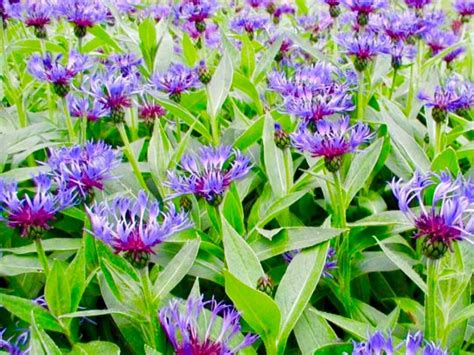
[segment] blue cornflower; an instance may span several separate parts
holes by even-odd
[[[24,2],[22,2],[20,8],[16,11],[15,16],[21,20],[28,27],[33,27],[35,34],[37,38],[43,39],[47,37],[47,33],[46,26],[50,23],[52,19],[55,14],[55,9],[54,2],[50,0],[27,0]]]
[[[353,12],[357,14],[357,22],[360,26],[364,26],[368,24],[369,15],[374,13],[380,9],[387,6],[387,0],[343,0],[342,3]]]
[[[431,28],[431,29],[423,33],[422,37],[426,44],[429,46],[432,56],[436,55],[443,50],[453,45],[457,41],[457,37],[452,32],[448,32],[441,30],[438,28]]]
[[[7,225],[11,228],[18,228],[22,237],[36,238],[40,237],[45,230],[50,229],[50,224],[55,218],[56,214],[62,210],[70,207],[75,204],[75,195],[62,183],[57,187],[53,186],[51,178],[46,175],[37,175],[33,179],[36,186],[36,190],[33,197],[25,193],[22,198],[18,198],[18,187],[16,181],[7,182],[0,179],[0,206],[3,213],[0,219],[7,222]]]
[[[62,0],[57,3],[56,8],[59,15],[65,18],[69,22],[74,25],[74,32],[77,37],[81,38],[85,36],[88,28],[92,27],[97,24],[105,22],[107,18],[107,8],[103,6],[102,2],[97,0]]]
[[[473,84],[471,82],[465,81],[456,77],[452,77],[447,80],[445,85],[436,87],[433,96],[430,96],[423,92],[418,93],[418,98],[423,101],[427,107],[432,107],[432,117],[437,122],[443,122],[446,120],[448,112],[456,112],[470,109],[474,104]]]
[[[59,55],[54,58],[49,52],[43,57],[37,54],[32,55],[29,60],[27,66],[28,72],[38,80],[51,83],[54,91],[59,97],[64,97],[69,93],[71,80],[79,73],[90,67],[91,63],[88,57],[75,51],[71,51],[65,65],[62,64],[63,55]]]
[[[455,0],[453,5],[455,9],[461,18],[461,21],[466,22],[468,21],[470,17],[474,16],[474,0]]]
[[[402,42],[398,42],[391,45],[388,52],[391,56],[391,63],[393,68],[396,69],[400,68],[403,63],[403,58],[406,58],[412,61],[416,55],[417,50],[415,46],[406,44]]]
[[[82,119],[83,118],[87,118],[88,121],[94,122],[108,115],[108,111],[100,101],[93,100],[89,97],[84,97],[76,95],[68,95],[68,107],[70,115],[73,117]]]
[[[93,196],[94,189],[103,190],[105,181],[112,179],[111,171],[119,165],[121,161],[121,156],[119,152],[112,149],[112,147],[102,142],[95,142],[89,141],[83,146],[77,145],[70,147],[55,148],[50,150],[50,156],[47,162],[48,166],[51,168],[53,177],[57,180],[66,182],[68,188],[73,190],[75,194],[79,195],[84,199]]]
[[[368,126],[360,122],[353,126],[350,126],[349,117],[345,117],[335,122],[324,120],[317,121],[314,126],[314,131],[306,123],[301,124],[297,132],[291,135],[292,145],[299,150],[303,152],[307,152],[314,157],[324,157],[326,166],[329,171],[334,172],[338,170],[342,163],[342,157],[346,154],[356,151],[357,147],[364,143],[369,141],[373,136]]]
[[[168,18],[171,14],[172,8],[168,5],[152,5],[148,7],[147,7],[144,12],[144,17],[147,18],[152,17],[157,23],[164,19]]]
[[[11,339],[5,339],[4,336],[6,329],[2,329],[4,330],[0,330],[0,351],[5,351],[7,354],[12,355],[25,355],[29,352],[27,351],[22,351],[19,345],[20,345],[17,340],[17,342],[12,342],[14,341],[10,338]]]
[[[379,331],[377,331],[371,335],[369,335],[367,341],[357,342],[353,341],[353,355],[380,355],[384,353],[388,355],[393,355],[394,351],[392,339],[391,334],[386,337]]]
[[[248,12],[240,14],[230,22],[230,27],[234,32],[241,33],[246,32],[252,39],[255,32],[264,29],[268,22],[268,17],[257,14],[255,14]]]
[[[125,53],[123,54],[113,54],[109,56],[106,62],[106,66],[110,69],[111,72],[115,71],[119,73],[124,77],[133,76],[140,77],[139,67],[142,63],[142,59],[137,57],[134,53]]]
[[[6,26],[7,22],[10,18],[17,18],[19,17],[19,13],[21,10],[21,5],[20,0],[0,0],[0,20],[4,21],[3,22],[3,25]]]
[[[251,163],[249,158],[245,156],[237,149],[233,149],[229,146],[220,146],[215,148],[211,146],[201,147],[198,154],[188,154],[183,157],[181,161],[179,170],[168,172],[168,180],[165,185],[175,191],[172,197],[188,194],[194,194],[205,199],[209,204],[218,205],[222,200],[225,192],[233,181],[240,179],[246,176],[251,168]]]
[[[280,18],[281,17],[285,14],[294,15],[296,11],[295,12],[295,8],[291,5],[287,4],[283,4],[279,6],[278,6],[273,13],[274,18],[274,22],[278,22]]]
[[[418,35],[420,32],[419,23],[419,19],[412,11],[399,12],[392,11],[383,14],[381,24],[383,29],[385,33],[391,40],[393,42],[397,43],[401,41],[405,42],[408,41],[412,41],[414,36]]]
[[[195,71],[179,63],[175,63],[170,66],[166,72],[162,73],[158,73],[153,76],[152,80],[157,89],[165,92],[169,94],[170,99],[176,102],[180,102],[182,93],[190,89],[197,87],[199,83],[199,79]]]
[[[337,260],[335,259],[336,253],[335,249],[333,247],[329,247],[326,258],[325,264],[322,272],[322,276],[324,277],[333,278],[333,275],[331,273],[332,270],[337,268]],[[284,260],[288,263],[290,263],[297,254],[301,252],[301,250],[300,249],[296,249],[282,254]]]
[[[450,68],[451,65],[454,60],[455,60],[465,52],[466,52],[466,48],[464,47],[458,47],[447,54],[443,59],[446,63],[448,68]]]
[[[176,210],[173,204],[169,204],[166,211],[161,210],[158,202],[149,198],[143,190],[138,193],[138,198],[117,197],[110,203],[106,201],[85,208],[91,220],[92,233],[96,238],[111,246],[115,253],[124,253],[128,260],[138,266],[144,266],[148,261],[150,254],[154,254],[153,247],[165,241],[173,235],[181,231],[191,228],[192,224],[186,213]]]
[[[408,355],[416,355],[421,347],[423,343],[423,334],[419,331],[414,334],[409,333],[406,338],[405,343],[405,354]]]
[[[449,354],[447,350],[448,349],[444,349],[439,345],[437,345],[433,342],[428,342],[424,349],[423,350],[423,355],[447,355]]]
[[[183,31],[187,32],[193,40],[197,41],[198,45],[204,45],[211,48],[217,48],[220,44],[221,41],[219,28],[215,23],[211,22],[207,24],[205,29],[203,32],[199,32],[194,24],[190,22],[186,22],[181,26]],[[201,41],[204,40],[204,43]]]
[[[111,119],[115,123],[120,123],[124,121],[125,115],[125,109],[131,107],[132,103],[132,95],[135,93],[137,85],[137,78],[133,76],[125,77],[121,75],[117,75],[111,71],[102,75],[97,74],[91,78],[90,83],[91,90],[90,94],[107,110]]]
[[[420,10],[424,8],[425,6],[430,4],[433,1],[431,0],[405,0],[405,4],[410,8],[417,9],[415,10]]]
[[[386,52],[389,45],[388,37],[382,36],[376,36],[375,34],[368,32],[363,32],[358,34],[344,33],[340,34],[336,39],[337,43],[341,46],[343,51],[347,54],[354,57],[354,67],[360,72],[365,70],[371,60],[379,54]]]
[[[467,240],[472,243],[470,239],[474,233],[474,217],[472,213],[474,202],[472,191],[474,184],[459,174],[457,178],[453,179],[450,174],[444,172],[439,175],[433,173],[423,174],[415,171],[413,178],[406,182],[394,179],[390,184],[394,195],[398,200],[399,208],[410,220],[416,229],[415,238],[423,238],[423,251],[426,256],[433,259],[441,258],[447,250],[451,250],[453,241]],[[425,206],[424,200],[428,190],[434,189],[431,205]],[[417,213],[410,208],[413,202],[417,202],[421,212]]]
[[[205,20],[212,17],[218,7],[218,4],[216,0],[183,0],[177,7],[177,12],[179,17],[185,21],[193,24],[198,32],[203,33],[206,28],[206,24]]]
[[[138,108],[138,115],[140,119],[144,121],[144,123],[150,126],[152,126],[156,120],[164,116],[167,112],[162,106],[157,103],[150,102],[144,101]]]
[[[162,308],[159,312],[159,319],[162,327],[166,334],[168,339],[177,355],[200,354],[212,354],[229,355],[236,354],[241,350],[253,344],[259,337],[248,333],[241,342],[237,344],[235,337],[241,332],[240,319],[240,314],[231,306],[219,303],[213,299],[210,301],[203,301],[203,296],[198,297],[190,297],[186,302],[176,299],[172,299],[167,307]],[[222,317],[222,322],[217,322],[218,317]],[[204,307],[210,306],[209,311]],[[205,313],[210,311],[210,315]]]
[[[329,7],[329,13],[332,18],[336,18],[340,15],[341,11],[340,8],[341,0],[323,0],[323,2],[327,4]]]
[[[134,15],[138,10],[139,6],[140,6],[142,1],[140,0],[114,0],[111,2],[113,2],[119,12],[123,14],[129,15]]]
[[[324,12],[319,13],[314,13],[310,15],[298,17],[298,24],[306,31],[311,32],[311,39],[315,41],[319,38],[319,34],[330,28],[333,24],[334,20]]]

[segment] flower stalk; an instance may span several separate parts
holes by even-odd
[[[425,336],[427,340],[436,341],[438,333],[437,328],[437,285],[438,281],[437,278],[439,267],[439,259],[427,258],[427,283],[428,291],[425,297]]]
[[[42,244],[41,238],[35,238],[34,242],[35,242],[36,249],[38,256],[41,267],[42,266],[45,276],[48,277],[49,273],[49,263],[44,248]]]

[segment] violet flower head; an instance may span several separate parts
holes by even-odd
[[[274,18],[278,19],[284,15],[284,14],[293,15],[295,14],[295,8],[292,6],[288,4],[283,4],[279,6],[278,6],[273,13]]]
[[[153,76],[152,80],[157,89],[169,94],[170,99],[176,102],[180,102],[182,93],[197,87],[199,83],[199,79],[195,71],[179,63],[175,63],[170,66],[166,72],[158,73]]]
[[[140,0],[115,0],[113,1],[112,1],[115,5],[117,9],[121,14],[125,14],[131,16],[137,13],[139,7],[142,1]]]
[[[71,207],[75,204],[75,195],[63,183],[57,187],[53,186],[52,180],[46,175],[38,175],[33,178],[36,188],[33,197],[25,193],[22,197],[18,197],[18,187],[15,181],[9,182],[0,179],[0,206],[2,213],[1,220],[5,221],[10,228],[14,228],[19,230],[22,237],[35,238],[40,238],[43,232],[51,228],[50,224],[55,218],[56,214],[64,209]]]
[[[77,145],[70,147],[65,147],[50,150],[50,156],[47,163],[52,170],[52,174],[55,180],[65,181],[68,188],[72,190],[84,200],[93,196],[94,189],[103,190],[105,181],[113,179],[111,171],[119,165],[121,160],[121,155],[110,146],[101,141],[96,143],[89,141],[83,146]]]
[[[392,44],[388,52],[391,56],[391,64],[394,69],[398,69],[402,66],[403,62],[403,58],[407,58],[411,61],[415,58],[417,50],[415,46],[406,44],[402,42],[397,42],[399,43]]]
[[[16,15],[27,27],[33,27],[36,37],[40,39],[43,39],[47,37],[47,33],[46,26],[50,23],[53,18],[55,14],[55,5],[53,1],[47,0],[27,0],[21,4],[20,8]]]
[[[466,22],[468,21],[470,17],[474,16],[474,0],[455,0],[453,5],[455,9],[461,18],[461,21]]]
[[[448,349],[444,349],[439,345],[437,345],[433,342],[428,342],[424,348],[423,351],[423,355],[447,355],[449,354],[447,350]]]
[[[177,11],[180,18],[187,22],[192,23],[195,27],[197,31],[201,33],[205,31],[207,25],[205,20],[212,17],[218,8],[218,4],[216,0],[183,0],[178,6]]]
[[[155,254],[153,247],[165,241],[173,235],[193,227],[186,213],[176,210],[173,204],[169,204],[166,211],[161,209],[158,202],[149,198],[144,191],[140,191],[137,198],[117,197],[111,202],[104,201],[86,208],[91,220],[92,234],[98,239],[111,246],[115,253],[123,253],[126,258],[136,266],[141,267],[146,265],[151,254]]]
[[[394,195],[398,200],[399,208],[410,220],[416,230],[413,238],[423,238],[423,254],[432,259],[440,259],[448,250],[452,250],[452,244],[456,241],[465,240],[473,244],[471,239],[474,233],[474,216],[472,212],[474,205],[474,199],[472,195],[474,183],[465,179],[460,173],[455,180],[449,173],[444,172],[439,175],[433,173],[423,174],[415,171],[413,178],[406,182],[394,179],[390,184]],[[427,191],[434,189],[431,203],[425,206]],[[411,207],[416,201],[421,211],[417,214]]]
[[[82,55],[75,51],[71,51],[68,57],[66,64],[62,64],[63,55],[59,55],[54,58],[51,53],[47,53],[44,58],[37,54],[32,55],[29,60],[27,65],[27,69],[30,74],[38,80],[50,83],[53,85],[53,89],[56,94],[61,97],[65,97],[69,93],[71,81],[78,73],[85,70],[90,67],[91,63],[86,55]]]
[[[201,147],[198,154],[188,154],[183,157],[180,164],[180,169],[168,172],[168,181],[164,184],[175,192],[172,197],[188,194],[192,194],[205,199],[210,205],[218,205],[222,200],[224,194],[232,182],[240,179],[246,176],[249,172],[251,168],[251,163],[249,158],[245,156],[237,149],[233,149],[229,146],[220,146],[215,148],[211,146]]]
[[[315,13],[306,16],[302,16],[298,18],[298,24],[306,31],[311,33],[310,40],[314,41],[318,40],[321,33],[330,28],[333,24],[334,20],[324,12],[320,13]]]
[[[134,53],[125,53],[123,54],[113,54],[109,56],[106,65],[111,71],[115,71],[119,73],[124,77],[133,76],[140,77],[139,67],[142,63],[142,59],[137,57]]]
[[[7,26],[7,21],[12,18],[20,18],[21,8],[22,5],[19,0],[0,0],[0,21],[3,21],[3,26]]]
[[[357,14],[357,22],[360,26],[364,26],[368,24],[369,20],[369,15],[374,13],[380,9],[387,6],[387,0],[344,0],[343,4],[351,11]]]
[[[189,34],[189,35],[193,40],[197,41],[197,46],[202,46],[204,43],[206,47],[214,48],[218,48],[221,41],[219,29],[217,25],[213,22],[209,22],[206,26],[205,30],[203,32],[199,32],[194,24],[189,22],[187,22],[182,25],[182,29]]]
[[[229,355],[236,354],[241,350],[253,344],[259,337],[248,333],[239,344],[236,337],[241,331],[240,320],[240,314],[231,306],[219,303],[213,299],[210,301],[203,301],[203,296],[199,297],[190,297],[185,303],[177,299],[172,299],[167,307],[162,308],[159,312],[159,320],[164,331],[176,354],[180,355],[193,354],[214,354]],[[216,321],[222,316],[222,322]],[[210,316],[204,313],[210,311]],[[210,308],[208,311],[206,305]]]
[[[68,107],[70,115],[73,117],[81,119],[86,117],[88,121],[93,122],[105,117],[108,115],[108,110],[104,107],[102,103],[96,100],[92,100],[88,97],[83,97],[76,95],[68,95],[67,99],[68,101]]]
[[[354,57],[354,67],[360,72],[364,71],[367,67],[370,61],[374,59],[379,54],[386,52],[389,45],[388,37],[382,36],[376,36],[375,34],[368,32],[364,32],[357,35],[349,33],[340,34],[336,39],[337,43],[341,46],[343,51],[350,56]]]
[[[107,18],[107,8],[103,5],[101,1],[95,0],[62,0],[58,2],[56,9],[59,15],[65,18],[69,22],[74,25],[74,32],[77,38],[82,38],[87,34],[87,29],[97,24],[105,22]]]
[[[144,14],[145,18],[152,17],[157,23],[164,19],[168,18],[171,14],[172,8],[168,5],[154,5],[147,7],[144,12]]]
[[[157,103],[149,102],[143,102],[138,108],[138,115],[141,120],[143,120],[146,125],[152,126],[157,119],[159,119],[164,116],[167,112],[162,106]]]
[[[291,135],[292,145],[302,152],[307,152],[314,157],[324,157],[326,167],[330,172],[334,172],[338,171],[342,163],[342,157],[346,154],[354,152],[360,145],[369,141],[373,136],[368,126],[360,122],[353,126],[350,126],[349,117],[345,117],[337,121],[333,122],[325,120],[321,120],[316,122],[314,131],[309,128],[308,125],[303,123],[296,132]]]
[[[329,247],[326,258],[325,264],[321,276],[329,278],[333,278],[331,271],[337,268],[336,252],[334,248],[330,247]],[[282,256],[285,261],[285,262],[290,263],[296,255],[300,253],[301,251],[300,249],[296,249],[288,252],[283,253]]]
[[[343,0],[323,0],[323,2],[327,4],[329,7],[329,13],[332,18],[336,18],[341,14],[340,5],[342,1]]]
[[[240,14],[230,22],[230,27],[234,32],[238,33],[242,33],[246,32],[252,39],[254,36],[255,32],[264,29],[268,22],[268,17],[257,14],[250,13],[250,12]]]
[[[419,331],[414,334],[409,333],[406,338],[405,343],[405,354],[408,355],[416,355],[421,347],[423,343],[423,334]]]
[[[418,35],[420,31],[419,19],[412,11],[398,12],[393,11],[391,12],[387,12],[383,14],[382,20],[381,24],[384,32],[389,37],[391,41],[397,43],[401,41],[405,42],[412,40],[414,36]]]
[[[394,354],[394,350],[393,343],[391,335],[385,336],[379,331],[375,331],[377,332],[368,335],[367,341],[357,342],[353,341],[353,355],[379,355],[384,353],[387,354]]]
[[[423,33],[423,38],[425,42],[429,47],[431,52],[431,55],[434,56],[445,49],[453,45],[457,41],[457,37],[451,32],[443,31],[437,28],[433,28],[428,31]]]
[[[4,330],[0,330],[0,351],[5,352],[10,355],[25,355],[28,353],[23,351],[22,351],[17,340],[15,343],[12,338],[8,339],[3,338],[7,329],[2,329]]]
[[[464,47],[458,47],[447,54],[443,59],[447,64],[448,68],[450,68],[452,64],[453,61],[459,58],[462,54],[466,52],[466,48]]]
[[[410,8],[418,10],[424,9],[423,8],[428,5],[433,1],[431,0],[405,0],[405,4]]]

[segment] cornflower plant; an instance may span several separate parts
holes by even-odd
[[[99,0],[64,0],[57,3],[56,11],[60,16],[64,18],[74,26],[74,35],[80,40],[87,35],[87,30],[95,25],[105,22],[107,15],[107,10]]]

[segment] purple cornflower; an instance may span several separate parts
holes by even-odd
[[[4,330],[0,330],[0,351],[5,352],[10,355],[25,355],[29,352],[23,352],[20,347],[19,345],[20,345],[18,341],[14,343],[11,338],[9,339],[5,339],[4,336],[6,329],[2,329]]]
[[[461,18],[461,21],[466,22],[468,21],[470,17],[474,16],[474,0],[455,0],[453,5],[455,9],[458,13]]]
[[[27,66],[28,72],[38,80],[52,83],[54,92],[60,97],[64,97],[69,93],[71,80],[80,72],[86,69],[90,66],[89,58],[75,51],[71,51],[65,65],[62,64],[63,55],[59,55],[54,58],[49,52],[43,57],[37,54],[32,55],[29,60]]]
[[[273,4],[272,0],[246,0],[246,4],[255,9],[262,8],[266,8],[270,5]]]
[[[54,15],[55,9],[54,3],[49,0],[26,0],[23,4],[22,2],[20,8],[16,15],[27,27],[33,27],[35,34],[37,38],[43,39],[47,37],[47,32],[46,27],[51,21]]]
[[[391,334],[386,337],[379,331],[377,331],[371,335],[368,335],[368,340],[357,343],[358,342],[353,341],[353,355],[380,355],[384,353],[388,355],[393,355],[394,351],[392,339]]]
[[[439,345],[437,345],[433,342],[428,342],[424,349],[423,350],[423,355],[447,355],[449,354],[447,350],[448,349],[444,349]]]
[[[65,147],[50,150],[50,156],[47,163],[51,169],[55,180],[65,181],[68,188],[72,190],[84,199],[93,196],[94,189],[103,190],[105,181],[112,179],[111,171],[118,166],[121,160],[121,155],[110,146],[102,142],[95,143],[91,141],[82,146],[78,145],[70,147]]]
[[[176,210],[173,204],[169,204],[166,211],[161,210],[158,202],[149,198],[143,190],[138,193],[138,198],[117,197],[110,203],[106,201],[85,208],[91,220],[92,232],[94,236],[112,247],[115,253],[124,253],[126,258],[136,266],[145,266],[151,254],[155,254],[153,247],[165,241],[173,235],[181,231],[191,228],[192,224],[184,212]]]
[[[115,5],[117,9],[120,13],[125,14],[130,16],[135,14],[138,10],[138,8],[141,4],[141,0],[116,0],[112,1]]]
[[[336,253],[335,249],[331,247],[329,247],[326,258],[325,264],[322,272],[322,276],[324,277],[333,278],[333,276],[330,271],[337,268],[337,260],[335,259]],[[301,251],[300,249],[296,249],[282,254],[284,260],[288,263],[290,263],[296,255],[300,253]]]
[[[433,29],[437,29],[444,24],[446,18],[445,13],[441,10],[431,10],[423,13],[423,15],[418,17],[418,33],[421,37],[426,33],[432,31]]]
[[[398,200],[399,208],[412,222],[416,230],[414,238],[423,238],[423,252],[428,258],[437,259],[442,257],[448,249],[452,250],[453,241],[466,240],[472,243],[470,239],[474,233],[474,218],[472,211],[474,204],[474,199],[472,195],[474,184],[460,174],[454,180],[449,173],[444,172],[439,175],[433,173],[423,174],[415,171],[413,178],[405,183],[401,178],[398,182],[394,179],[390,184],[394,195]],[[434,189],[431,205],[425,206],[424,201],[428,191]],[[409,207],[415,200],[418,204],[421,211],[417,213]]]
[[[312,41],[317,41],[321,33],[329,29],[333,25],[334,21],[332,17],[323,12],[319,14],[315,13],[307,16],[302,16],[298,18],[298,24],[306,31],[311,32],[311,37],[310,37]]]
[[[240,179],[246,176],[251,168],[251,163],[249,158],[243,155],[240,151],[229,146],[221,146],[217,147],[207,146],[201,148],[198,154],[188,154],[183,157],[180,164],[180,170],[172,171],[168,171],[168,181],[164,184],[176,192],[171,197],[187,194],[194,194],[205,199],[210,205],[218,205],[222,200],[225,192],[233,181]]]
[[[68,106],[69,112],[72,117],[79,118],[81,119],[85,117],[89,121],[94,122],[108,115],[108,111],[99,101],[93,100],[87,97],[82,97],[74,95],[68,95]]]
[[[238,15],[237,17],[232,20],[230,24],[230,28],[237,33],[241,33],[246,32],[250,38],[254,38],[254,33],[260,30],[264,29],[268,21],[268,17],[256,14],[251,13],[247,12]]]
[[[416,355],[421,347],[423,342],[423,334],[419,331],[414,334],[409,333],[406,338],[405,343],[405,354],[408,355]]]
[[[274,22],[278,22],[281,16],[282,16],[285,14],[294,15],[295,13],[295,8],[292,6],[288,4],[283,4],[279,6],[278,6],[273,13],[274,18]]]
[[[19,15],[21,9],[21,5],[20,0],[0,0],[0,20],[4,23],[1,25],[6,26],[7,22],[10,18],[17,18],[21,15]]]
[[[87,34],[87,29],[97,24],[105,22],[107,17],[107,9],[103,6],[101,1],[97,0],[60,0],[57,4],[56,8],[59,15],[65,18],[69,22],[74,25],[74,32],[77,38],[82,38]]]
[[[91,88],[91,95],[107,110],[112,122],[117,123],[123,122],[125,117],[125,109],[131,107],[132,103],[132,96],[135,92],[137,84],[137,78],[132,76],[126,77],[109,72],[103,75],[97,75],[91,78],[90,84]]]
[[[443,50],[453,45],[457,41],[457,37],[453,33],[449,32],[443,31],[437,28],[433,28],[428,31],[423,33],[423,38],[425,42],[429,47],[431,51],[432,56],[436,55]]]
[[[332,18],[337,18],[340,14],[341,13],[340,6],[339,6],[342,1],[340,0],[323,0],[323,2],[327,4],[329,7],[329,13]]]
[[[291,135],[292,145],[302,152],[307,152],[314,157],[324,157],[326,168],[332,172],[336,172],[341,167],[343,155],[350,153],[355,152],[358,146],[370,140],[373,136],[368,126],[360,122],[353,126],[350,126],[349,116],[334,122],[323,120],[318,121],[314,126],[314,131],[310,130],[306,123],[301,124],[297,132]]]
[[[146,125],[152,126],[156,120],[164,116],[167,112],[162,106],[156,103],[145,102],[139,106],[138,109],[138,115],[141,120],[143,120]]]
[[[415,10],[420,10],[424,8],[425,6],[430,4],[433,1],[431,0],[405,0],[405,4],[410,8],[417,9]]]
[[[240,314],[231,306],[220,303],[213,299],[210,301],[203,301],[203,296],[191,297],[185,302],[177,299],[172,299],[167,307],[162,308],[159,312],[159,319],[162,327],[166,334],[168,339],[177,355],[201,354],[218,355],[229,355],[236,354],[241,350],[253,344],[259,337],[248,333],[239,344],[235,344],[235,337],[241,332],[240,319]],[[222,322],[216,321],[222,316]],[[210,306],[209,310],[204,307]],[[211,314],[204,314],[208,311]]]
[[[369,15],[374,13],[378,10],[387,6],[387,0],[343,0],[343,4],[349,9],[353,12],[357,14],[357,22],[360,26],[364,26],[368,24],[369,20]]]
[[[419,25],[419,19],[414,13],[410,11],[400,12],[394,12],[390,12],[384,13],[382,18],[381,25],[385,33],[391,40],[393,42],[397,43],[401,41],[405,42],[408,41],[412,41],[413,37],[419,34],[420,30]]]
[[[144,18],[152,17],[157,23],[164,19],[168,18],[171,14],[172,8],[168,5],[152,5],[145,9],[144,14]]]
[[[474,104],[473,84],[471,82],[465,81],[456,77],[449,78],[444,86],[437,86],[432,97],[423,92],[418,93],[418,98],[423,101],[427,107],[432,107],[432,117],[437,122],[443,122],[446,120],[448,112],[457,112],[460,110],[469,110]]]
[[[217,48],[220,43],[220,34],[218,26],[214,22],[209,22],[206,27],[203,33],[199,32],[193,24],[189,22],[187,22],[182,25],[182,29],[188,33],[191,38],[197,42],[197,46],[203,46],[202,40],[203,38],[205,46],[212,48]]]
[[[218,4],[216,0],[183,0],[177,8],[178,16],[185,21],[193,24],[198,32],[203,33],[206,28],[206,24],[205,20],[212,17],[218,7]]]
[[[124,77],[133,76],[138,77],[140,76],[139,67],[142,63],[142,59],[137,57],[134,53],[125,53],[123,54],[113,54],[109,56],[107,60],[106,65],[111,71],[115,71],[119,73]]]
[[[466,48],[464,47],[458,47],[447,54],[443,59],[446,63],[448,68],[450,68],[452,64],[452,62],[465,52],[466,52]]]
[[[3,213],[0,219],[6,221],[9,228],[18,228],[22,237],[35,238],[39,238],[45,230],[50,229],[50,224],[55,218],[56,214],[62,210],[70,207],[75,204],[75,196],[71,190],[67,189],[64,183],[56,188],[52,185],[52,181],[47,175],[38,175],[33,178],[36,188],[34,196],[32,197],[25,193],[22,198],[18,198],[18,187],[16,182],[7,182],[0,179],[0,207]]]
[[[175,63],[170,66],[166,72],[162,73],[158,73],[153,76],[152,80],[157,89],[168,93],[170,99],[176,102],[180,102],[182,93],[190,89],[197,87],[199,83],[198,77],[195,71],[179,63]]]
[[[386,52],[389,44],[387,37],[383,36],[377,36],[369,32],[364,32],[357,35],[349,33],[341,33],[336,39],[337,43],[343,47],[343,51],[347,54],[354,57],[354,67],[360,72],[364,71],[367,67],[370,61],[379,54]]]
[[[399,69],[403,63],[403,58],[407,58],[412,61],[416,55],[416,47],[412,45],[407,45],[402,42],[397,42],[399,43],[392,44],[388,52],[391,56],[391,64],[394,69]]]

